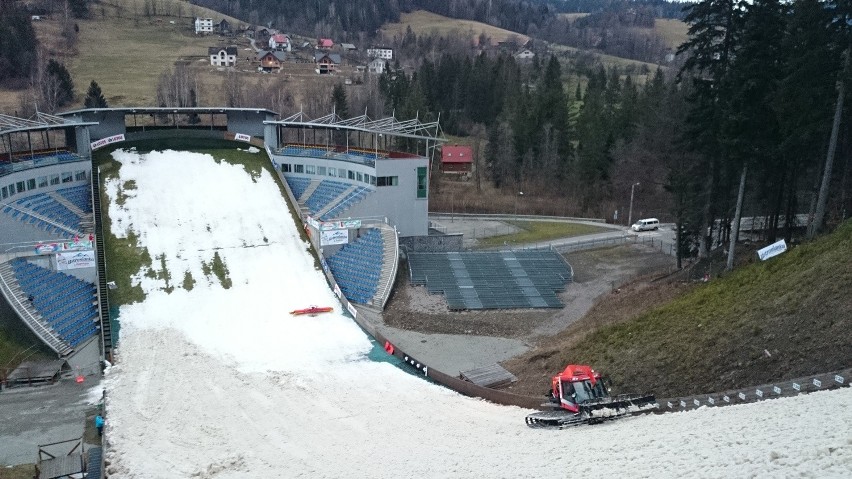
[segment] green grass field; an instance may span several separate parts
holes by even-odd
[[[520,229],[517,233],[487,237],[479,241],[479,247],[487,247],[500,246],[506,244],[514,244],[521,245],[530,243],[543,242],[557,239],[609,231],[610,229],[583,224],[551,221],[517,221],[509,221],[508,223]]]
[[[443,36],[452,35],[462,35],[472,39],[476,38],[482,33],[491,38],[492,42],[502,41],[514,36],[521,45],[530,40],[527,36],[483,23],[474,21],[454,19],[422,10],[415,11],[401,14],[400,22],[385,24],[381,30],[385,37],[403,36],[409,26],[416,35],[425,35],[435,33]]]

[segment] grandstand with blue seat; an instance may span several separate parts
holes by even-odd
[[[30,300],[32,305],[42,318],[46,326],[50,328],[71,347],[75,347],[98,332],[96,290],[95,285],[67,274],[40,267],[21,258],[17,258],[9,262],[22,293]]]
[[[380,231],[375,228],[368,228],[361,236],[354,241],[345,245],[337,252],[326,260],[329,267],[343,294],[351,301],[362,304],[367,304],[371,302],[376,293],[381,272],[384,249],[382,237]]]
[[[327,221],[339,216],[345,212],[348,208],[362,200],[372,189],[362,186],[357,186],[354,190],[347,194],[344,198],[340,200],[329,209],[320,215],[320,220]]]
[[[92,213],[91,196],[90,185],[77,185],[79,186],[70,187],[57,190],[56,192],[66,200],[84,213]]]
[[[347,190],[350,186],[349,184],[332,180],[323,180],[316,188],[305,203],[311,213],[315,214],[323,209]]]
[[[296,199],[300,198],[312,181],[308,178],[300,177],[285,176],[287,183]]]

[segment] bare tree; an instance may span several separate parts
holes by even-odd
[[[227,107],[241,107],[246,106],[246,91],[244,86],[242,77],[239,74],[232,70],[228,70],[223,80],[223,89]]]

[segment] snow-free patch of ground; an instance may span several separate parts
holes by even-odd
[[[358,326],[338,312],[314,317],[291,317],[287,311],[314,304],[339,306],[301,240],[272,177],[265,170],[255,184],[243,169],[200,154],[170,151],[145,155],[119,150],[121,182],[133,180],[137,185],[120,209],[115,202],[116,187],[106,189],[111,196],[110,215],[133,229],[152,258],[163,257],[175,288],[170,294],[163,280],[139,275],[147,299],[121,309],[122,335],[115,364],[106,375],[109,476],[117,478],[374,477],[543,477],[552,475],[638,477],[850,477],[852,467],[852,389],[733,407],[625,419],[614,423],[561,431],[535,430],[524,425],[525,410],[464,397],[386,364],[367,360],[371,344]],[[233,283],[229,289],[203,270],[217,251]],[[197,281],[191,292],[179,287],[185,270]]]

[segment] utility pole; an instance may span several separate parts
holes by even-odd
[[[628,222],[627,226],[630,227],[632,223],[632,217],[633,201],[634,197],[635,187],[641,183],[637,182],[631,185],[631,194],[629,207]]]

